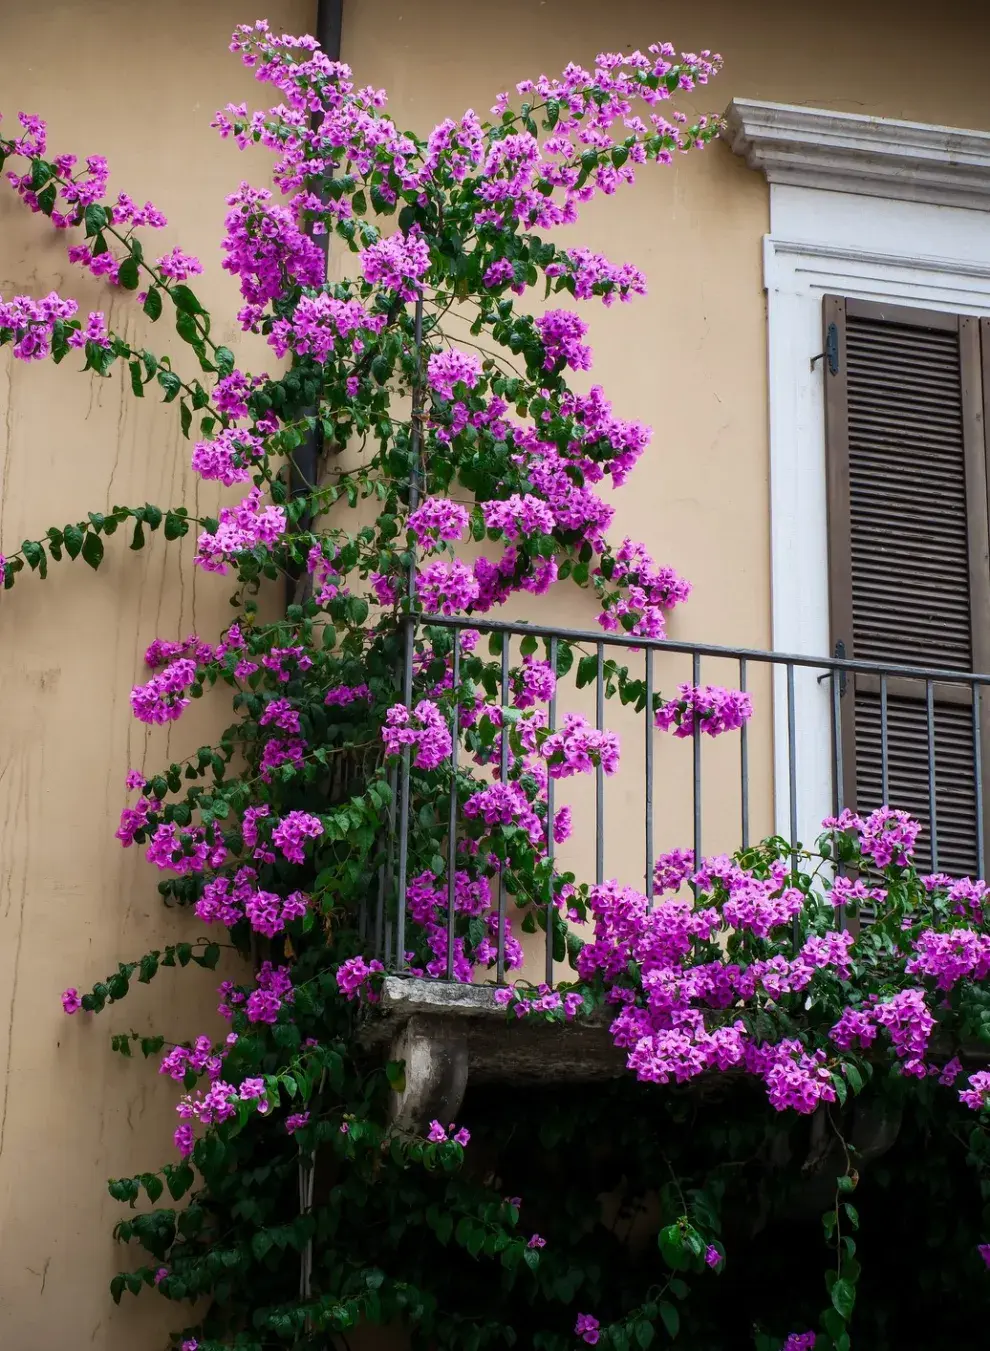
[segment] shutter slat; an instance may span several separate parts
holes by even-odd
[[[971,709],[964,706],[936,703],[934,710],[936,791],[936,810],[939,850],[938,869],[953,875],[975,874],[977,866],[975,836],[976,798]],[[888,698],[888,753],[889,801],[921,821],[923,828],[916,853],[916,863],[922,872],[931,870],[927,714],[923,701]],[[857,783],[857,810],[862,814],[882,805],[882,784],[880,696],[857,690],[855,708]]]
[[[856,658],[909,665],[927,664],[967,671],[974,670],[971,534],[973,508],[969,388],[973,369],[965,365],[962,320],[949,326],[942,317],[898,311],[826,298],[826,322],[834,316],[842,334],[841,375],[828,389],[831,578],[833,627]],[[939,869],[956,875],[976,872],[976,777],[971,704],[964,700],[934,704],[935,774]],[[922,685],[917,693],[888,697],[888,804],[906,810],[923,823],[916,859],[923,872],[931,867],[927,707]],[[882,805],[880,695],[852,683],[843,704],[843,752],[854,762],[846,782],[847,797],[862,815]]]
[[[905,663],[934,660],[947,666],[972,669],[966,483],[961,392],[962,374],[958,334],[849,314],[846,323],[847,396],[853,644],[857,657]],[[928,511],[928,503],[939,505],[937,513]]]

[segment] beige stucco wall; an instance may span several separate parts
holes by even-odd
[[[210,1011],[214,977],[166,974],[91,1025],[61,1018],[57,994],[69,983],[85,985],[178,932],[174,917],[162,915],[151,870],[113,840],[126,769],[184,755],[206,737],[219,708],[197,707],[169,734],[147,732],[130,719],[125,699],[151,637],[214,632],[226,610],[223,580],[194,575],[186,554],[158,540],[141,556],[112,541],[98,576],[78,564],[57,567],[45,585],[28,579],[0,601],[0,1305],[0,1345],[7,1351],[53,1347],[148,1351],[163,1345],[170,1309],[147,1297],[114,1310],[105,1285],[124,1254],[108,1238],[120,1210],[105,1194],[104,1178],[156,1165],[170,1150],[173,1091],[147,1067],[109,1055],[110,1031],[156,1028],[178,1038],[197,1032]],[[668,170],[645,171],[634,194],[593,204],[571,238],[646,269],[652,296],[631,306],[592,308],[596,371],[621,413],[655,425],[655,443],[629,486],[617,495],[617,531],[640,539],[695,581],[696,596],[672,622],[673,636],[764,646],[770,642],[766,400],[760,237],[767,227],[767,185],[719,145]],[[348,0],[343,51],[360,79],[390,88],[395,116],[422,131],[443,114],[488,107],[493,94],[521,77],[665,37],[684,47],[721,49],[727,70],[693,105],[718,110],[737,94],[974,127],[990,126],[984,76],[990,44],[980,6],[961,0],[932,9],[881,0],[810,5],[784,0],[713,0],[695,8],[631,0],[503,0],[491,7],[446,0]],[[10,6],[0,47],[0,106],[9,118],[21,106],[49,116],[54,147],[110,155],[116,187],[158,200],[172,219],[165,239],[215,260],[224,196],[243,174],[262,181],[262,158],[244,161],[207,128],[214,107],[252,95],[254,84],[225,50],[232,25],[257,15],[234,0],[178,1],[150,15],[124,0]],[[174,414],[123,395],[117,378],[97,386],[62,369],[16,367],[0,352],[0,547],[118,501],[175,504],[195,493]],[[65,264],[62,242],[0,192],[0,294],[62,288],[89,308],[107,307],[107,292]],[[629,744],[628,773],[610,794],[610,866],[640,844],[636,743]],[[658,761],[659,845],[688,841],[688,817],[676,780],[688,748],[665,746]],[[707,762],[706,781],[724,809],[705,845],[732,847],[732,745]],[[591,627],[592,602],[566,587],[538,612],[551,621]],[[757,829],[769,825],[766,717],[753,745]],[[313,24],[313,4],[282,0],[266,7],[271,21],[299,32]],[[232,314],[235,290],[214,263],[200,289],[209,303]],[[130,335],[142,331],[131,300],[113,299],[111,320]],[[953,69],[938,80],[920,74],[927,61],[949,52]],[[664,683],[685,676],[665,666]]]

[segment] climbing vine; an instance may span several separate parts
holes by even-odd
[[[603,630],[656,641],[690,586],[633,540],[610,541],[613,509],[599,490],[622,485],[649,443],[649,428],[617,416],[599,385],[577,393],[570,376],[593,365],[575,301],[628,302],[647,289],[639,269],[544,237],[576,221],[583,204],[710,142],[719,122],[671,111],[673,96],[709,81],[721,60],[660,46],[518,85],[519,106],[500,94],[486,122],[470,111],[419,139],[390,121],[383,91],[360,88],[308,38],[276,37],[263,22],[236,30],[231,47],[279,100],[264,112],[230,105],[213,121],[221,136],[273,154],[275,194],[245,183],[228,200],[222,266],[240,282],[242,331],[263,334],[277,363],[269,374],[243,372],[190,285],[204,267],[179,247],[156,257],[148,236],[167,222],[156,206],[110,195],[107,161],[48,152],[45,122],[25,113],[0,150],[16,195],[67,235],[69,260],[133,296],[151,325],[171,318],[189,365],[129,342],[58,294],[0,300],[0,341],[25,362],[82,356],[85,370],[175,406],[198,475],[246,494],[204,519],[177,505],[121,506],[48,531],[0,558],[4,590],[68,557],[99,568],[107,539],[125,528],[133,550],[198,531],[193,565],[233,583],[233,620],[220,635],[156,639],[130,707],[148,725],[176,721],[193,699],[228,700],[232,719],[216,741],[153,773],[131,770],[117,838],[158,868],[163,899],[194,910],[207,935],[126,961],[87,991],[64,991],[65,1012],[96,1014],[170,967],[217,968],[225,944],[243,959],[218,986],[227,1035],[181,1043],[120,1030],[112,1050],[154,1058],[179,1087],[174,1160],[109,1187],[134,1212],[115,1231],[132,1256],[110,1288],[115,1300],[149,1287],[176,1304],[174,1344],[188,1351],[323,1346],[365,1323],[400,1328],[420,1348],[641,1346],[674,1338],[690,1350],[749,1344],[761,1351],[900,1345],[904,1326],[883,1281],[860,1269],[857,1193],[873,1189],[874,1213],[893,1213],[922,1147],[963,1196],[942,1245],[952,1258],[933,1297],[968,1292],[943,1319],[947,1346],[963,1338],[986,1245],[988,1071],[962,1062],[990,1040],[985,884],[919,874],[911,862],[918,825],[893,809],[828,821],[813,853],[773,839],[732,859],[662,855],[649,898],[615,882],[589,887],[554,861],[573,824],[548,791],[559,778],[618,767],[619,738],[570,712],[556,726],[548,714],[560,682],[590,683],[598,661],[578,644],[524,637],[517,659],[470,626],[511,598],[569,581],[594,596]],[[414,1135],[391,1126],[387,1098],[405,1071],[365,1048],[358,1025],[373,1014],[385,973],[372,908],[394,920],[398,891],[390,850],[399,813],[408,829],[404,944],[390,959],[409,974],[468,982],[523,967],[522,933],[544,930],[565,979],[556,987],[500,986],[509,1020],[607,1020],[632,1075],[594,1090],[468,1091],[463,1118]],[[605,689],[676,737],[733,733],[753,714],[747,694],[708,686],[655,695],[616,661],[604,663]],[[289,581],[292,600],[275,622],[262,619],[261,589]],[[326,239],[354,254],[353,276],[327,281]],[[881,1274],[890,1264],[865,1221],[862,1238]],[[533,314],[524,299],[542,283],[547,304]],[[854,924],[864,903],[878,914],[869,927]],[[428,616],[464,619],[458,633]]]

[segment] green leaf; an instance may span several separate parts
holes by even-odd
[[[121,263],[118,274],[119,284],[127,290],[136,290],[139,283],[139,268],[138,261],[132,256],[130,256]]]
[[[180,419],[182,435],[186,438],[188,438],[192,420],[192,412],[185,399],[180,401]]]
[[[191,315],[200,315],[206,313],[194,293],[186,285],[178,284],[171,287],[169,293],[178,310]]]
[[[74,525],[67,525],[64,530],[64,543],[66,551],[71,559],[75,559],[82,549],[84,541],[84,533],[80,528]]]
[[[406,1085],[405,1065],[403,1061],[391,1061],[386,1064],[386,1074],[389,1084],[396,1093],[404,1093]]]
[[[108,217],[106,209],[98,204],[91,204],[85,208],[84,217],[86,236],[90,237],[100,234],[108,223]]]
[[[143,306],[144,313],[154,322],[161,316],[162,310],[162,301],[161,292],[155,287],[151,287],[148,292],[145,300]]]
[[[855,1287],[845,1278],[841,1277],[835,1281],[831,1291],[831,1298],[833,1306],[840,1316],[847,1322],[851,1316],[855,1301]]]
[[[847,1062],[844,1066],[845,1077],[855,1095],[862,1091],[863,1083],[863,1079],[857,1067]]]
[[[184,1162],[179,1164],[166,1164],[163,1169],[170,1196],[175,1200],[180,1200],[193,1184],[194,1180],[194,1174],[192,1168]]]
[[[590,684],[597,678],[597,656],[588,655],[580,658],[577,666],[576,683],[577,688],[581,688]]]
[[[157,380],[164,392],[164,402],[168,403],[174,400],[180,392],[182,386],[180,378],[172,372],[167,370],[160,370],[157,374]]]
[[[653,1325],[648,1321],[644,1319],[636,1323],[634,1330],[636,1340],[640,1347],[645,1348],[649,1347],[653,1340],[655,1335]]]
[[[189,522],[185,516],[170,510],[165,516],[164,534],[165,538],[170,541],[183,537],[189,532]]]
[[[672,1339],[677,1336],[680,1325],[680,1317],[676,1306],[667,1301],[660,1301],[658,1308],[660,1317],[668,1334]]]
[[[21,547],[24,557],[32,570],[40,570],[40,574],[44,579],[47,569],[47,557],[44,549],[38,541],[24,540]]]
[[[82,555],[86,563],[95,570],[99,567],[104,555],[104,545],[98,534],[93,531],[89,531],[85,535],[82,546]]]
[[[155,1204],[161,1196],[164,1188],[163,1181],[155,1174],[146,1174],[143,1178],[144,1187],[150,1201]]]
[[[658,1236],[658,1246],[663,1257],[667,1264],[675,1270],[684,1270],[689,1264],[689,1258],[684,1246],[683,1238],[680,1228],[677,1224],[671,1224],[662,1229]]]
[[[233,371],[235,363],[235,358],[232,350],[222,345],[217,347],[214,353],[214,357],[220,376],[228,376]]]
[[[132,392],[137,397],[143,397],[144,392],[143,383],[143,373],[141,363],[137,360],[131,360],[129,366]]]

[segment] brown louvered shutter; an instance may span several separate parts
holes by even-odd
[[[835,653],[880,663],[983,672],[990,668],[990,556],[981,346],[990,347],[977,319],[828,296],[824,299],[825,367],[831,626]],[[930,747],[933,743],[938,870],[957,875],[977,872],[977,772],[973,698],[968,685],[887,678],[887,802],[910,812],[924,823],[917,856],[922,871],[932,865]],[[882,689],[879,676],[859,675],[845,679],[841,707],[845,802],[863,814],[883,803]],[[981,758],[986,763],[988,697],[983,695],[980,714]]]

